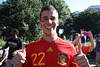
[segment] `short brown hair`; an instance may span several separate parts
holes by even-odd
[[[14,28],[10,30],[12,31],[10,32],[16,33],[17,36],[19,33],[18,29]]]
[[[45,6],[41,9],[40,16],[41,19],[41,13],[44,11],[49,11],[54,10],[58,13],[59,12],[55,9],[56,8],[51,5],[47,5]]]

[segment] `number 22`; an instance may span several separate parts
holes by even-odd
[[[35,56],[33,60],[33,66],[37,66],[37,64],[40,65],[45,65],[45,63],[42,63],[43,58],[45,57],[45,53],[43,52],[41,52],[37,54],[36,53],[32,54],[31,57]],[[35,62],[35,61],[38,56],[41,56],[39,55],[43,55],[40,60],[36,65]]]

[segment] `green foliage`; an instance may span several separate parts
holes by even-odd
[[[81,12],[77,14],[73,14],[72,19],[73,17],[73,27],[76,32],[79,32],[81,28],[82,29],[87,30],[87,31],[91,30],[93,34],[95,34],[100,33],[100,11],[89,9],[88,9],[83,12]]]
[[[67,5],[66,5],[64,0],[50,0],[50,4],[54,6],[57,10],[59,14],[59,22],[60,22],[59,26],[61,27],[65,24],[66,20],[70,18],[70,14],[71,14],[70,10]]]
[[[6,43],[3,39],[2,37],[0,40],[0,46],[2,46],[3,47]]]
[[[8,34],[7,36],[9,35],[8,32],[9,32],[11,28],[16,28],[18,29],[20,33],[19,34],[20,38],[21,36],[26,37],[24,36],[28,37],[25,39],[30,41],[39,39],[42,35],[41,32],[42,34],[41,26],[40,28],[39,21],[40,17],[39,16],[42,6],[49,4],[53,5],[58,11],[59,15],[59,21],[60,23],[58,29],[61,28],[63,28],[64,25],[70,17],[70,11],[67,5],[66,5],[64,0],[8,0],[1,5],[0,6],[1,7],[0,10],[0,16],[1,14],[0,19],[1,17],[0,22],[0,28],[3,32],[4,36],[6,34]]]
[[[31,37],[31,40],[29,41],[33,40],[37,40],[40,36],[41,38],[41,29],[39,23],[39,14],[42,7],[42,2],[39,0],[7,0],[6,2],[1,5],[0,6],[1,6],[0,11],[1,16],[0,17],[1,18],[0,21],[0,28],[4,33],[8,34],[8,32],[9,32],[11,28],[16,28],[18,29],[20,33],[19,32],[19,36],[24,36]]]

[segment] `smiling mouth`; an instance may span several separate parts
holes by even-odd
[[[46,27],[46,29],[52,29],[54,27]]]

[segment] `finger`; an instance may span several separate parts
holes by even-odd
[[[89,66],[88,65],[88,63],[84,62],[78,65],[81,67]]]
[[[86,59],[85,59],[79,58],[81,59],[76,60],[76,63],[81,64],[81,63],[85,63]]]
[[[80,60],[86,56],[82,53],[83,54],[77,54],[75,58],[76,62],[78,60]]]
[[[78,54],[81,54],[82,52],[82,46],[81,42],[78,46]]]
[[[22,65],[22,63],[18,62],[14,57],[11,61],[11,63],[17,67],[23,66]]]
[[[13,56],[15,56],[16,55],[18,51],[17,50],[13,52]]]
[[[14,66],[16,65],[12,59],[11,62]]]
[[[26,58],[26,55],[25,54],[21,52],[17,52],[17,53],[16,57],[17,55],[20,59],[21,60],[26,60],[25,56]]]
[[[16,66],[20,64],[14,57],[10,62],[14,65]]]
[[[25,49],[25,45],[22,45],[22,52],[25,53],[26,53]]]
[[[14,58],[19,62],[21,62],[20,57],[17,56],[19,55],[15,55]]]

